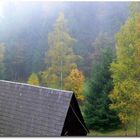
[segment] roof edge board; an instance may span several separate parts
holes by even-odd
[[[4,80],[0,80],[1,81],[7,83],[11,83],[20,85],[24,85],[28,86],[33,87],[41,88],[50,90],[63,92],[72,93],[73,93],[73,91],[63,90],[52,88],[50,88],[42,86],[33,85],[26,83],[22,83],[10,81]]]
[[[70,106],[69,106],[67,110],[66,113],[65,119],[63,125],[61,133],[61,137],[63,132],[63,131],[67,117]],[[69,101],[69,105],[71,104],[72,98],[74,93],[72,91],[71,99]]]

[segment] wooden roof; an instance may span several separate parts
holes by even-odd
[[[32,86],[27,84],[12,82],[1,80],[0,81],[0,135],[3,136],[60,136],[62,131],[67,113],[73,93],[73,92],[69,91],[59,90],[37,86]]]

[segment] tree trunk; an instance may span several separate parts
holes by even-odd
[[[124,126],[125,136],[127,136],[127,125],[125,124]]]
[[[17,79],[17,72],[15,72],[14,79],[15,82]]]
[[[62,65],[62,59],[61,61],[61,76],[60,77],[61,89],[63,88],[62,86],[63,82],[62,84],[63,80],[63,76],[62,67],[63,63]]]

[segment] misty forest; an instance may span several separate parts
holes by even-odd
[[[34,85],[65,90],[69,90],[74,92],[78,101],[87,126],[90,131],[89,136],[136,136],[140,135],[140,60],[140,2],[44,2],[46,1],[38,2],[24,1],[20,2],[16,1],[0,1],[0,79],[4,80],[13,81]]]

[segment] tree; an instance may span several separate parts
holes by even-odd
[[[128,20],[117,35],[116,42],[117,57],[111,65],[111,69],[114,86],[113,93],[109,96],[112,101],[110,108],[116,110],[124,126],[126,132],[128,126],[131,121],[135,119],[136,133],[137,136],[137,126],[138,118],[140,114],[140,112],[138,108],[140,107],[140,101],[139,103],[140,97],[140,80],[139,76],[140,72],[140,21],[140,15],[138,14],[128,19]],[[126,134],[127,136],[127,131]]]
[[[38,77],[36,73],[32,73],[29,78],[28,80],[28,84],[35,85],[39,85],[39,81]]]
[[[111,102],[108,97],[108,95],[112,89],[113,87],[112,81],[111,74],[109,70],[110,65],[114,56],[111,48],[109,47],[105,47],[107,48],[102,49],[100,56],[100,60],[99,58],[97,62],[94,62],[93,66],[93,70],[91,78],[87,83],[86,89],[85,92],[85,100],[84,115],[87,125],[90,129],[98,130],[100,131],[107,130],[115,128],[119,126],[119,120],[115,111],[111,111],[109,108],[109,105]]]
[[[0,79],[4,79],[5,75],[5,67],[4,62],[5,50],[5,46],[2,42],[0,45]]]
[[[66,27],[66,21],[63,13],[60,13],[58,18],[54,26],[54,30],[50,33],[49,32],[48,39],[49,49],[46,55],[45,61],[47,66],[45,71],[43,73],[43,78],[46,83],[47,86],[52,87],[59,88],[63,89],[64,84],[64,80],[65,78],[69,73],[72,69],[77,67],[76,62],[78,56],[74,54],[73,49],[72,47],[75,41],[69,34]]]
[[[93,50],[91,55],[91,59],[93,63],[99,60],[100,62],[100,55],[102,55],[102,53],[101,53],[103,49],[108,48],[106,47],[110,47],[112,50],[113,55],[115,51],[114,46],[115,48],[114,40],[111,36],[110,38],[106,33],[100,33],[92,44],[92,48]]]
[[[79,102],[82,102],[84,99],[83,90],[84,86],[84,82],[85,78],[81,71],[80,71],[77,69],[72,69],[72,70],[68,76],[68,77],[65,78],[64,84],[64,88],[68,90],[72,90],[75,94],[77,99],[78,99]]]
[[[6,47],[5,63],[6,73],[6,80],[12,80],[17,81],[21,80],[25,82],[29,78],[30,73],[34,72],[37,73],[44,70],[46,68],[44,62],[45,52],[49,51],[48,50],[48,43],[47,38],[50,31],[55,20],[55,19],[60,11],[64,11],[65,16],[68,20],[67,24],[69,28],[69,32],[73,37],[77,39],[77,40],[73,47],[74,52],[84,58],[83,60],[76,63],[79,69],[83,72],[86,77],[90,77],[91,69],[92,68],[91,63],[91,56],[93,48],[91,47],[91,43],[96,39],[99,33],[107,32],[109,35],[110,33],[113,38],[115,33],[120,27],[124,22],[127,17],[128,10],[127,6],[129,3],[97,3],[91,3],[93,2],[85,3],[79,3],[75,5],[75,3],[60,3],[56,6],[60,7],[56,9],[55,5],[51,5],[52,8],[45,8],[51,6],[46,2],[33,4],[24,2],[24,4],[16,6],[14,2],[11,1],[10,4],[5,3],[3,8],[4,12],[2,12],[4,19],[2,16],[0,17],[1,29],[1,33],[0,40],[4,40]],[[24,55],[24,63],[20,66],[23,68],[19,69],[19,64],[13,64],[13,60],[17,50],[16,43],[18,43],[17,47],[18,46],[22,46],[25,51],[21,53],[18,51],[20,54]],[[64,8],[63,4],[67,6],[67,8]],[[54,8],[56,12],[52,12]],[[23,9],[27,10],[23,12]]]
[[[10,51],[8,47],[8,49],[6,49],[5,63],[6,67],[6,79],[14,81],[26,81],[27,79],[27,68],[25,64],[27,61],[25,61],[26,55],[26,49],[25,44],[22,39],[17,40],[19,41],[12,42],[10,48],[11,46]],[[28,59],[29,62],[30,60]]]
[[[130,3],[129,8],[131,16],[133,16],[137,13],[140,13],[140,3],[138,2],[131,2],[131,5]]]

